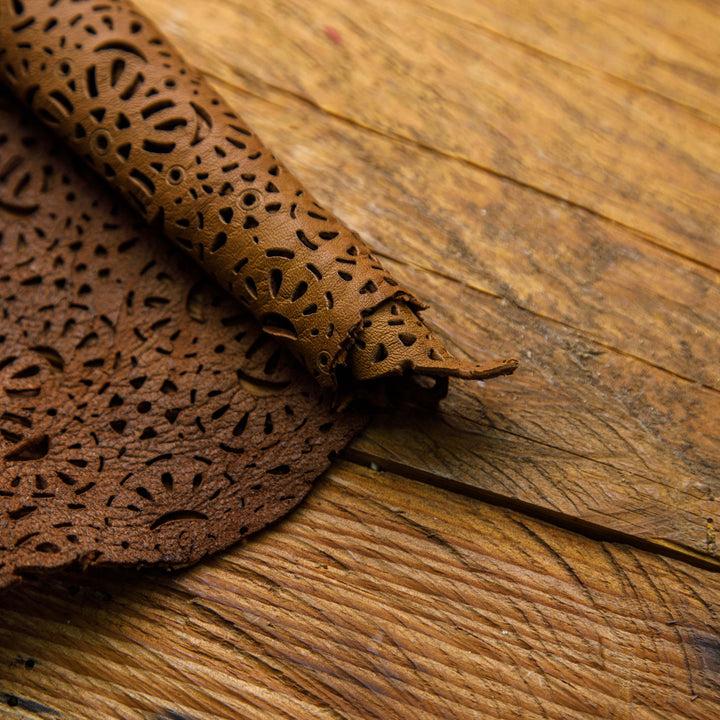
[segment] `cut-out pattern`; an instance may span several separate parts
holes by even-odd
[[[356,341],[349,353],[348,364],[354,377],[359,380],[369,380],[412,372],[437,377],[453,376],[469,379],[484,379],[512,373],[517,368],[517,361],[513,359],[483,363],[469,363],[460,361],[453,357],[429,331],[427,327],[406,304],[390,300],[383,304],[364,319],[356,335]],[[412,355],[407,352],[408,348],[414,349]]]
[[[328,454],[341,448],[362,423],[356,413],[332,413],[329,399],[287,351],[262,332],[252,316],[220,288],[216,288],[177,250],[143,226],[123,203],[109,195],[50,140],[34,120],[19,117],[17,103],[4,92],[0,94],[0,587],[28,570],[60,567],[72,561],[131,564],[185,564],[221,549],[285,514],[303,498],[315,477],[328,465]]]
[[[21,3],[6,3],[0,15],[0,72],[8,86],[81,156],[118,188],[147,219],[162,224],[164,232],[194,257],[224,287],[246,304],[256,317],[284,318],[265,325],[265,331],[282,339],[321,382],[330,383],[334,365],[344,359],[344,348],[363,315],[387,298],[404,295],[357,236],[324,211],[195,70],[187,66],[157,30],[125,1],[27,0]],[[332,309],[321,301],[328,292],[336,299]],[[295,292],[299,285],[306,289],[301,297]]]
[[[347,357],[364,318],[389,299],[415,309],[423,307],[389,275],[358,236],[323,209],[262,143],[194,68],[187,66],[161,33],[126,0],[23,0],[19,2],[0,1],[0,76],[13,92],[132,203],[150,221],[156,224],[260,319],[266,331],[282,340],[322,385],[336,385],[339,367],[348,363]],[[405,365],[421,373],[475,377],[471,365],[440,361],[428,364],[424,346],[403,344]],[[386,359],[379,356],[372,377],[378,377]],[[506,361],[495,374],[512,372]],[[481,376],[491,376],[486,366]]]

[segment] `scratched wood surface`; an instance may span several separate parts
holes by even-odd
[[[419,718],[572,718],[715,718],[720,710],[720,644],[716,633],[720,575],[625,546],[593,541],[531,518],[404,478],[339,463],[299,512],[246,545],[175,576],[137,574],[67,577],[14,593],[5,600],[5,620],[0,626],[0,654],[5,688],[12,688],[17,717],[116,717],[161,720],[229,718]]]
[[[435,414],[401,408],[383,413],[350,447],[298,513],[245,545],[184,573],[64,576],[15,590],[0,603],[0,709],[14,717],[287,718],[717,718],[720,714],[720,557],[716,536],[720,501],[720,272],[720,7],[702,0],[595,1],[381,0],[264,0],[145,0],[143,7],[317,196],[377,248],[394,274],[433,305],[426,316],[461,356],[517,355],[523,364],[514,376],[483,384],[457,384]]]

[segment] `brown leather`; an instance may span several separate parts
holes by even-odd
[[[355,411],[331,412],[330,398],[279,343],[265,335],[251,315],[168,243],[146,228],[129,209],[54,142],[32,117],[22,118],[16,101],[0,91],[0,587],[33,570],[55,569],[73,562],[134,565],[183,565],[226,547],[290,511],[329,463],[329,454],[342,448],[364,421]]]
[[[425,325],[408,305],[402,302],[391,300],[385,302],[364,319],[355,336],[355,343],[347,361],[353,376],[359,380],[370,380],[410,373],[438,377],[458,377],[466,379],[485,379],[514,372],[518,364],[514,359],[484,363],[470,363],[457,360],[447,350],[429,331]]]
[[[253,312],[267,332],[281,339],[323,385],[335,385],[341,366],[346,365],[361,378],[376,378],[404,367],[425,375],[483,377],[512,372],[517,363],[509,360],[481,366],[454,360],[423,325],[413,344],[404,344],[395,337],[391,362],[383,362],[354,343],[361,332],[366,346],[389,346],[387,337],[373,337],[376,328],[388,328],[383,321],[362,328],[363,319],[391,300],[414,325],[421,305],[389,275],[358,236],[321,207],[261,142],[197,71],[187,65],[153,24],[125,0],[98,3],[93,0],[0,0],[0,76],[12,91],[131,202],[151,222],[156,224]]]

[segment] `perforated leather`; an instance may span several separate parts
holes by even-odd
[[[512,372],[517,364],[514,360],[479,366],[458,362],[423,326],[409,345],[397,334],[390,338],[379,307],[403,307],[401,315],[414,325],[421,322],[415,312],[423,306],[388,274],[360,238],[319,205],[196,70],[186,64],[154,25],[125,0],[0,0],[0,76],[13,92],[132,203],[150,221],[190,254],[208,273],[252,311],[266,332],[282,340],[322,385],[336,385],[339,367],[346,365],[363,380],[397,373],[399,368],[436,376],[485,377]],[[388,355],[367,353],[364,348],[383,346]],[[382,338],[374,337],[375,327],[383,330]],[[364,346],[355,343],[362,331]]]
[[[315,479],[364,422],[352,409],[333,413],[330,398],[283,347],[264,333],[251,315],[168,242],[149,229],[30,117],[21,119],[16,101],[0,91],[0,588],[30,571],[56,569],[71,563],[184,565],[229,546],[290,511],[304,496]]]
[[[457,360],[447,350],[430,332],[428,328],[408,305],[399,301],[391,300],[384,303],[365,318],[356,333],[354,344],[348,358],[348,363],[353,376],[360,381],[400,375],[412,372],[422,375],[441,377],[453,376],[468,379],[483,379],[511,373],[517,368],[517,361],[513,359],[483,363],[470,363]]]

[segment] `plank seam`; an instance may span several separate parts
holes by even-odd
[[[544,507],[483,488],[473,486],[389,459],[380,459],[366,452],[349,447],[341,455],[345,462],[377,472],[388,471],[409,480],[419,482],[483,502],[489,505],[515,511],[598,542],[629,545],[634,548],[683,562],[692,566],[720,573],[720,558],[702,554],[681,544],[654,538],[643,538]]]
[[[710,125],[714,128],[720,128],[720,120],[711,113],[696,106],[642,84],[636,82],[593,65],[584,65],[552,53],[537,46],[506,34],[494,28],[471,19],[421,0],[421,4],[428,9],[446,17],[458,21],[487,34],[492,35],[525,50],[529,53],[561,63],[574,70],[589,74],[599,75],[612,82],[649,95],[675,106],[687,112],[697,119]]]

